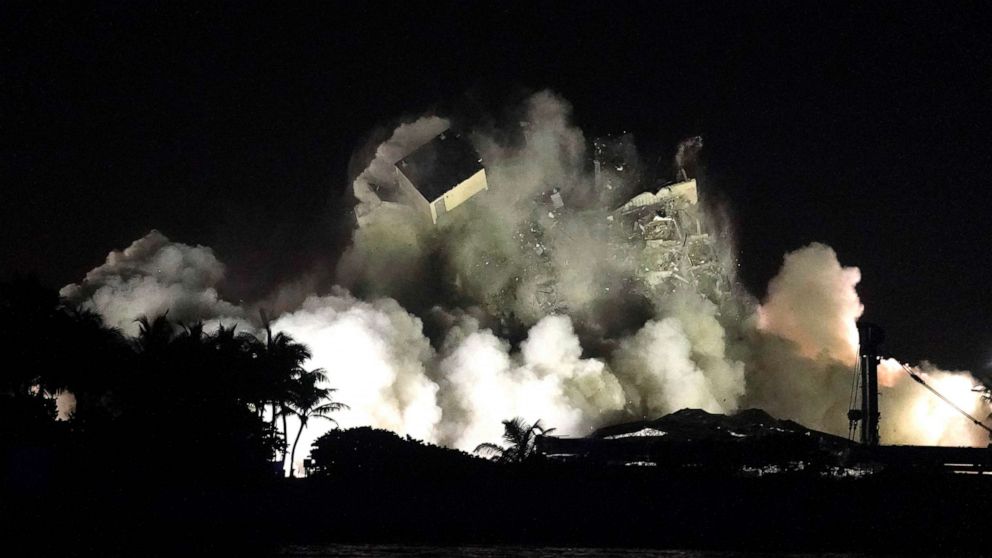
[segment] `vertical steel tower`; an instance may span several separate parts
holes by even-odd
[[[884,331],[878,326],[869,322],[859,321],[857,325],[859,336],[859,352],[861,379],[861,416],[862,424],[860,442],[868,446],[877,446],[879,442],[879,424],[880,414],[878,408],[878,379],[877,374],[878,358],[878,347],[884,340]]]

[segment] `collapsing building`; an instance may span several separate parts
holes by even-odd
[[[396,163],[395,170],[398,187],[407,199],[435,224],[446,214],[477,194],[489,188],[481,158],[469,142],[449,128]]]
[[[731,285],[717,249],[718,243],[710,228],[703,223],[704,212],[700,209],[696,177],[698,158],[704,142],[700,135],[681,140],[673,158],[676,182],[664,185],[654,193],[644,192],[632,198],[616,210],[611,218],[620,224],[626,240],[641,247],[637,264],[637,276],[648,289],[658,294],[673,292],[679,288],[690,287],[719,305],[730,293]]]
[[[689,290],[704,296],[720,308],[729,300],[732,283],[720,252],[718,238],[704,220],[704,212],[700,204],[697,181],[685,168],[685,156],[676,158],[676,182],[663,183],[657,190],[643,192],[619,204],[609,201],[623,194],[625,188],[640,181],[635,150],[626,142],[615,140],[595,140],[593,155],[593,182],[600,207],[573,207],[558,186],[553,185],[532,199],[531,218],[521,223],[515,235],[522,252],[531,254],[527,276],[509,296],[524,297],[523,307],[534,309],[537,315],[570,313],[572,300],[562,288],[560,266],[567,265],[570,255],[556,255],[556,251],[581,228],[580,237],[598,238],[612,245],[610,266],[631,271],[621,289],[637,292],[652,300],[661,300],[678,291]],[[497,313],[511,304],[501,297],[491,309]],[[694,156],[698,152],[702,139],[691,138]],[[618,285],[604,282],[600,286],[608,291]],[[605,211],[603,205],[615,207]]]
[[[699,137],[684,141],[675,160],[677,182],[657,185],[650,191],[629,197],[648,180],[630,135],[594,140],[589,181],[581,185],[547,182],[540,191],[516,201],[504,196],[503,203],[518,203],[513,214],[528,217],[513,223],[512,237],[515,245],[499,245],[515,253],[482,254],[477,258],[478,274],[491,273],[490,264],[507,274],[500,289],[482,289],[480,303],[491,315],[530,323],[548,314],[580,313],[588,292],[632,293],[657,301],[678,290],[694,290],[721,307],[730,287],[714,234],[705,225],[692,165],[703,143]],[[386,163],[376,180],[365,183],[367,191],[355,192],[360,199],[371,201],[355,207],[359,226],[369,224],[374,207],[393,206],[422,215],[425,224],[442,225],[449,213],[489,189],[487,171],[476,149],[455,129],[445,128],[428,141]],[[611,248],[600,263],[569,268],[585,241]],[[588,287],[563,289],[563,281],[573,288],[575,269],[594,269],[598,264],[604,273],[578,280]],[[455,290],[462,290],[465,278],[458,274],[451,282]],[[501,267],[507,261],[515,265]]]
[[[627,239],[641,247],[637,264],[637,275],[649,289],[670,292],[687,285],[718,302],[731,288],[720,263],[715,240],[703,226],[698,205],[697,183],[695,179],[688,180],[661,187],[656,193],[646,192],[639,194],[617,209],[611,217],[621,226]]]

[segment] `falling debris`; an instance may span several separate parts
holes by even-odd
[[[694,136],[682,140],[679,144],[674,157],[674,164],[676,171],[676,180],[686,181],[691,178],[695,177],[699,153],[703,146],[703,140],[702,136]]]
[[[434,225],[444,215],[477,194],[489,188],[481,158],[469,142],[456,132],[447,129],[396,163],[396,177],[399,188],[409,201],[429,217]]]
[[[596,189],[606,196],[623,189],[624,184],[629,184],[637,181],[638,158],[633,136],[627,132],[619,136],[610,136],[597,138],[592,143],[593,167],[593,178]]]

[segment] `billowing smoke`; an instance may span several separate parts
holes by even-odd
[[[142,316],[156,316],[167,312],[170,319],[181,322],[244,317],[244,309],[220,299],[216,288],[224,276],[225,269],[209,247],[188,245],[172,242],[158,230],[153,230],[121,251],[112,251],[107,257],[105,263],[90,271],[81,283],[64,286],[60,294],[67,299],[100,314],[108,325],[134,336],[139,331],[136,319]]]
[[[990,442],[986,432],[976,427],[943,401],[926,393],[908,376],[901,363],[893,359],[885,359],[880,366],[880,382],[884,379],[879,408],[884,418],[880,425],[882,439],[891,444],[960,445],[985,446]],[[945,396],[961,409],[980,420],[985,419],[989,412],[988,405],[973,388],[978,382],[966,371],[943,371],[932,364],[925,361],[914,369],[929,385]]]
[[[347,402],[353,410],[341,413],[338,420],[342,426],[374,425],[418,438],[470,450],[483,440],[498,438],[507,413],[541,419],[579,433],[593,427],[604,410],[619,410],[624,406],[623,390],[602,361],[581,358],[581,348],[567,316],[548,316],[533,327],[517,353],[512,353],[509,344],[486,329],[481,329],[476,319],[464,315],[449,329],[441,351],[435,351],[423,332],[421,320],[405,311],[393,299],[378,299],[371,302],[359,301],[343,290],[337,290],[331,295],[306,299],[301,309],[278,318],[272,328],[291,332],[296,339],[309,345],[313,352],[311,365],[324,368],[330,375],[338,399]]]
[[[369,302],[358,300],[342,290],[337,290],[329,296],[308,298],[299,310],[284,315],[272,324],[274,330],[290,332],[295,339],[308,345],[314,354],[310,365],[325,369],[330,375],[338,399],[351,407],[350,411],[341,413],[337,419],[344,426],[373,425],[427,440],[434,440],[434,430],[441,417],[441,411],[437,404],[438,387],[429,377],[428,368],[435,353],[423,333],[421,320],[409,314],[392,299],[379,299]]]
[[[615,355],[615,366],[622,371],[633,411],[644,417],[654,417],[687,407],[698,408],[717,413],[728,413],[736,410],[745,391],[744,363],[727,358],[725,332],[717,318],[717,308],[712,302],[698,297],[691,297],[688,302],[679,302],[670,316],[648,322],[633,336],[623,340]]]
[[[841,266],[834,251],[825,245],[815,243],[786,255],[781,272],[769,283],[768,296],[757,312],[757,328],[751,332],[746,347],[749,367],[747,403],[833,433],[845,434],[847,426],[845,413],[850,403],[858,340],[855,322],[863,310],[855,289],[860,277],[859,269]],[[896,358],[882,360],[879,368],[881,435],[884,444],[985,445],[989,442],[986,433],[913,381]],[[916,369],[931,385],[965,411],[981,419],[989,414],[988,406],[974,387],[981,383],[966,371],[943,371],[925,361]]]
[[[717,226],[720,216],[696,200],[696,189],[666,190],[644,176],[630,135],[591,141],[571,123],[571,106],[552,93],[541,92],[526,101],[509,123],[465,130],[487,169],[488,188],[433,225],[396,185],[395,163],[451,125],[452,120],[431,115],[399,125],[387,140],[366,150],[373,156],[352,185],[358,202],[352,243],[338,264],[337,288],[320,294],[306,278],[292,282],[262,305],[281,310],[272,324],[313,349],[312,367],[325,368],[337,399],[351,407],[335,416],[342,426],[371,425],[462,449],[500,438],[502,420],[516,416],[550,425],[565,435],[582,435],[609,421],[653,417],[689,406],[726,414],[748,406],[845,436],[858,334],[854,323],[864,311],[855,289],[861,277],[857,268],[842,266],[832,248],[816,243],[788,254],[760,304],[735,281],[731,241]],[[224,269],[209,248],[175,243],[154,231],[88,274],[82,283],[63,288],[64,296],[100,313],[109,324],[134,334],[134,318],[168,311],[173,319],[245,319],[255,311],[223,301],[215,291]],[[894,361],[882,366],[882,437],[888,443],[980,444],[981,432],[894,368]],[[967,372],[944,372],[924,363],[919,370],[964,408],[983,416],[988,413]],[[312,425],[301,441],[302,448],[329,426]]]
[[[430,116],[399,127],[354,184],[360,225],[354,232],[352,245],[339,264],[339,282],[360,295],[391,296],[415,310],[466,301],[482,307],[489,315],[506,318],[528,327],[556,309],[566,306],[573,317],[594,310],[593,306],[625,298],[622,280],[633,262],[617,253],[607,241],[611,233],[606,218],[612,207],[599,205],[584,207],[594,189],[586,164],[586,140],[581,131],[570,125],[570,106],[546,91],[529,98],[512,130],[472,136],[486,168],[489,191],[461,207],[435,228],[409,205],[395,185],[394,162],[437,134],[449,122]],[[540,199],[555,189],[572,212],[552,212]],[[511,141],[497,140],[509,136]]]
[[[844,362],[850,362],[855,358],[858,335],[855,323],[864,311],[854,287],[861,279],[858,268],[841,266],[833,249],[823,244],[814,243],[809,246],[786,255],[780,273],[769,283],[767,300],[759,307],[759,328],[795,342],[804,356],[814,358],[822,355]]]
[[[488,330],[480,330],[476,321],[470,317],[449,332],[438,370],[444,415],[438,441],[468,450],[483,440],[498,439],[502,431],[500,421],[509,416],[519,416],[531,421],[541,420],[563,431],[578,434],[586,433],[594,427],[604,412],[617,411],[624,407],[624,394],[619,382],[602,360],[581,358],[582,349],[569,318],[565,316],[546,316],[530,329],[517,354],[511,354],[509,344]]]

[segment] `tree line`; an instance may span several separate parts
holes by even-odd
[[[139,318],[139,333],[134,339],[104,325],[99,315],[66,302],[54,291],[29,278],[0,283],[0,346],[7,364],[0,369],[0,450],[29,448],[28,459],[42,448],[72,452],[102,469],[117,470],[126,466],[153,470],[174,476],[222,477],[264,476],[294,460],[302,430],[311,421],[348,408],[333,398],[335,390],[325,387],[325,370],[304,368],[311,355],[309,348],[282,332],[273,332],[263,315],[259,333],[241,329],[237,324],[222,324],[209,333],[202,322],[180,324],[169,319],[168,314]],[[71,414],[58,421],[57,399],[75,399]],[[289,433],[288,416],[297,416],[301,429]]]

